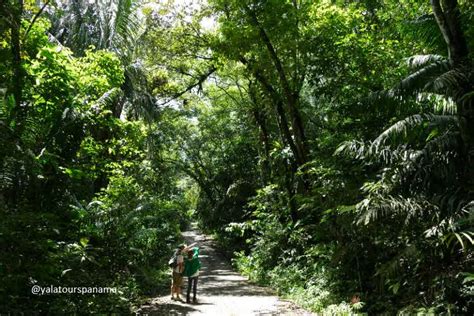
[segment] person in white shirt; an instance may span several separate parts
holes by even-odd
[[[176,266],[173,268],[172,273],[171,297],[172,300],[181,300],[180,296],[183,277],[184,263],[184,258],[182,254],[182,250],[185,249],[185,245],[180,245],[176,250],[175,254],[176,258]],[[174,294],[176,294],[176,298],[175,299]]]

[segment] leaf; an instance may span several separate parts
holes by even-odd
[[[80,244],[84,247],[86,247],[89,241],[89,238],[85,237],[82,237],[80,240]]]
[[[393,294],[397,294],[399,290],[400,286],[400,283],[398,282],[390,286],[391,291],[392,289]]]
[[[426,140],[427,142],[431,140],[437,136],[439,135],[439,131],[438,128],[434,128],[427,137]]]
[[[474,273],[461,273],[466,276],[465,277],[462,282],[464,284],[472,282],[474,282]]]

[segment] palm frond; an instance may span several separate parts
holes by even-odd
[[[430,127],[446,125],[455,125],[459,123],[457,117],[450,115],[419,114],[416,114],[399,121],[391,126],[383,132],[376,138],[372,144],[375,148],[375,152],[377,152],[377,148],[381,146],[386,144],[387,140],[402,137],[406,137],[410,131],[424,123],[429,123]]]
[[[414,150],[409,148],[405,145],[394,146],[386,145],[382,145],[374,146],[372,142],[365,143],[358,141],[348,141],[341,144],[336,150],[335,155],[341,155],[354,158],[354,159],[361,160],[367,163],[374,163],[386,165],[390,165],[397,161],[412,160],[419,156],[419,151]]]
[[[445,210],[444,214],[446,214],[438,223],[425,231],[425,235],[428,237],[434,237],[441,238],[445,240],[450,236],[451,238],[454,232],[467,231],[474,231],[474,201],[467,201],[460,190],[457,190],[453,192],[448,192],[440,196],[437,196],[435,201],[439,204],[440,209]]]
[[[447,61],[445,57],[440,55],[430,54],[428,55],[416,55],[409,57],[406,61],[408,66],[412,69],[419,69],[427,66],[433,63],[443,62]]]
[[[390,89],[383,90],[370,93],[368,97],[368,102],[391,102],[395,101],[399,103],[411,97],[416,96],[424,98],[427,97],[426,93],[437,93],[433,87],[433,81],[443,74],[450,70],[450,65],[448,61],[440,56],[434,57],[438,55],[419,55],[409,58],[407,61],[411,68],[416,69],[416,71],[400,81],[397,85]]]
[[[95,111],[98,112],[102,110],[110,110],[117,117],[119,116],[122,110],[124,93],[120,88],[112,88],[103,94],[95,103],[91,108]]]
[[[361,141],[353,140],[349,140],[351,141],[345,141],[339,145],[336,149],[334,153],[335,156],[346,156],[351,157],[357,159],[361,159],[363,158],[366,151],[365,148],[365,143]]]
[[[148,84],[146,75],[142,64],[138,62],[135,62],[126,67],[125,72],[125,81],[123,88],[128,101],[127,102],[124,109],[127,114],[127,117],[138,118],[142,118],[149,122],[151,122],[157,118],[159,114],[157,105],[156,106],[154,97],[148,92]]]
[[[0,121],[3,121],[6,125],[10,121],[12,112],[15,105],[14,99],[12,95],[5,95],[5,91],[0,90]]]
[[[439,225],[445,228],[445,232],[441,238],[448,246],[460,245],[462,250],[465,251],[469,248],[474,247],[474,201],[469,201],[467,204],[466,201],[461,201],[462,206],[457,209],[460,210],[444,221],[444,225]]]
[[[472,106],[472,105],[474,102],[474,91],[473,91],[466,93],[460,97],[458,101],[463,107],[467,107]]]
[[[460,245],[462,250],[465,251],[469,248],[473,246],[474,246],[474,231],[470,230],[464,230],[466,231],[453,232],[446,234],[443,238],[443,242],[444,240],[448,247],[449,246],[453,245],[458,244]]]
[[[466,74],[458,69],[452,69],[448,71],[441,74],[432,81],[426,85],[426,90],[431,90],[435,92],[442,93],[448,95],[453,95],[453,92],[457,91],[461,87],[469,80]]]
[[[28,145],[28,148],[34,148],[34,146],[39,144],[43,142],[45,134],[49,132],[50,128],[45,128],[44,124],[42,124],[38,118],[32,116],[28,116],[25,120],[24,129],[21,138],[23,143]]]
[[[441,128],[449,126],[458,126],[458,121],[457,117],[450,115],[420,114],[416,114],[400,121],[394,124],[383,132],[371,143],[366,143],[359,141],[347,141],[342,143],[335,151],[335,155],[345,155],[359,159],[370,159],[375,157],[379,160],[389,164],[403,156],[410,159],[414,158],[413,154],[417,154],[413,151],[409,152],[408,147],[403,145],[393,148],[387,144],[389,140],[402,139],[408,135],[415,128],[424,124],[426,129],[431,130],[436,127]]]
[[[411,197],[407,198],[402,196],[397,196],[382,194],[371,194],[356,205],[356,210],[360,213],[357,220],[357,224],[363,224],[367,225],[372,222],[373,222],[382,217],[393,216],[401,216],[405,218],[405,223],[408,223],[412,219],[419,216],[422,213],[430,213],[437,209],[436,206],[428,202],[426,198],[419,196]]]
[[[13,189],[15,179],[18,177],[18,169],[19,161],[10,155],[9,157],[2,157],[0,168],[0,190],[2,191],[6,190]]]
[[[144,26],[138,13],[138,7],[139,1],[125,0],[119,0],[117,3],[117,7],[116,14],[113,20],[113,25],[111,28],[111,32],[109,42],[109,46],[115,50],[120,57],[130,59],[133,49],[136,45],[141,35],[144,31]]]
[[[134,0],[84,1],[73,0],[69,0],[58,3],[56,9],[48,12],[53,23],[51,32],[54,37],[77,53],[82,54],[89,46],[93,46],[99,49],[110,49],[117,53],[121,58],[130,60],[133,51],[140,36],[144,30],[141,21],[141,17],[138,13],[139,5],[142,1]]]
[[[426,47],[432,48],[436,51],[443,51],[445,48],[445,43],[433,14],[425,14],[420,16],[415,19],[403,24],[403,28],[405,32],[413,37],[413,40],[424,43]]]
[[[432,93],[426,92],[418,93],[417,100],[422,101],[428,100],[434,104],[434,108],[435,112],[440,114],[447,115],[457,115],[457,106],[451,97],[447,97],[443,95]]]
[[[402,80],[395,89],[395,93],[400,94],[410,94],[416,91],[422,91],[426,89],[428,84],[439,76],[449,70],[449,61],[442,60],[435,62],[431,63],[420,69],[411,74],[407,77]]]

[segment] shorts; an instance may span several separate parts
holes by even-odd
[[[172,286],[181,286],[183,282],[183,278],[182,274],[174,271],[172,273]]]

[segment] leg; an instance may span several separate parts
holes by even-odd
[[[196,302],[196,298],[197,288],[198,277],[196,277],[194,278],[193,291],[193,301]]]
[[[172,273],[171,288],[171,299],[174,299],[174,274]]]
[[[182,280],[183,279],[182,276],[179,276],[178,280],[176,284],[175,292],[178,300],[181,300],[180,296],[181,292]]]
[[[188,282],[187,293],[186,302],[189,303],[190,303],[190,298],[191,286],[192,278],[188,277]]]

